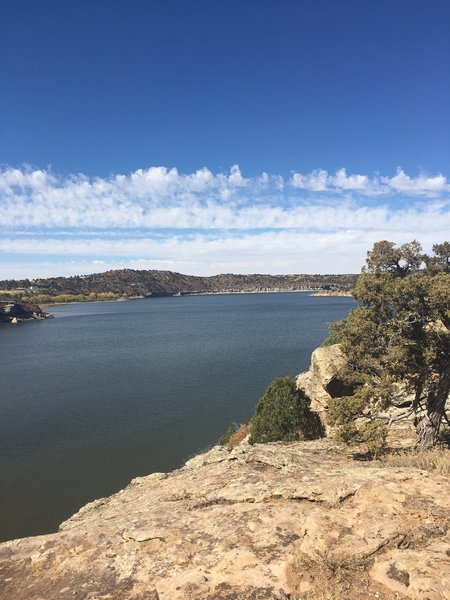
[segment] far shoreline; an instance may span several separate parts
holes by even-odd
[[[40,303],[39,306],[44,307],[60,306],[85,304],[106,303],[112,303],[142,300],[148,300],[160,298],[179,298],[189,296],[209,296],[232,295],[270,294],[285,293],[306,293],[313,297],[352,297],[352,293],[343,291],[325,291],[306,289],[278,289],[274,290],[266,290],[218,291],[174,293],[174,294],[159,294],[140,297],[121,297],[116,299],[94,300],[78,300],[63,302],[50,302]]]
[[[353,295],[351,291],[347,291],[341,290],[343,291],[318,291],[310,294],[310,296],[315,297],[353,297]]]

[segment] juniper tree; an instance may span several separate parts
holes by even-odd
[[[258,402],[251,421],[252,427],[249,443],[264,443],[276,441],[291,441],[301,439],[312,439],[316,437],[320,437],[323,433],[320,421],[315,413],[310,412],[310,403],[302,391],[297,389],[295,380],[286,376],[274,379]]]
[[[434,256],[423,255],[420,245],[415,241],[396,248],[392,242],[383,241],[375,244],[372,251],[368,252],[367,265],[360,276],[354,291],[354,297],[360,304],[338,328],[343,350],[348,360],[347,375],[357,389],[352,396],[335,399],[330,405],[329,422],[337,427],[338,435],[346,441],[363,441],[375,444],[385,439],[386,431],[384,426],[389,420],[385,411],[392,406],[399,393],[412,395],[411,406],[395,418],[405,418],[413,414],[417,433],[417,446],[428,447],[436,443],[445,413],[445,407],[450,391],[450,273],[449,268],[450,244],[446,242],[433,246]]]

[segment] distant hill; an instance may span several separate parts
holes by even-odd
[[[99,296],[100,300],[118,296],[131,297],[141,296],[145,297],[174,295],[179,294],[251,292],[309,290],[346,290],[353,287],[357,279],[356,274],[330,275],[313,275],[307,274],[285,275],[274,275],[258,274],[246,275],[224,274],[207,277],[191,276],[169,271],[123,269],[88,275],[28,280],[8,280],[0,281],[0,292],[19,297],[35,298],[40,302],[45,301],[39,296]]]

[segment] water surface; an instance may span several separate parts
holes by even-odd
[[[311,351],[320,344],[327,333],[327,323],[343,318],[354,304],[350,297],[312,297],[304,293],[280,293],[163,298],[123,302],[54,306],[49,309],[57,317],[53,320],[1,326],[0,395],[0,536],[1,540],[54,531],[60,523],[87,502],[112,493],[125,486],[133,477],[175,468],[190,456],[216,442],[230,423],[248,422],[258,398],[273,378],[286,374],[293,376],[308,368]]]

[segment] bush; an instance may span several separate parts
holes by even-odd
[[[269,386],[257,404],[256,409],[251,421],[252,427],[249,443],[265,443],[275,441],[292,441],[300,439],[312,439],[319,436],[323,433],[319,417],[310,411],[310,404],[303,392],[297,389],[295,380],[287,376],[275,379]]]

